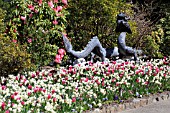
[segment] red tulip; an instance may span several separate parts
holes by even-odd
[[[51,97],[51,95],[49,93],[47,98],[50,99]]]
[[[2,110],[4,110],[6,105],[5,102],[2,102],[1,106]]]
[[[2,90],[5,90],[6,88],[7,87],[3,85],[1,86]]]
[[[21,104],[24,105],[26,103],[23,101],[21,101]]]
[[[57,98],[55,96],[53,99],[53,102],[56,102]]]
[[[76,98],[74,96],[72,99],[72,102],[76,102]]]

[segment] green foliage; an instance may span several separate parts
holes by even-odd
[[[12,16],[11,20],[6,24],[8,28],[6,34],[11,37],[10,38],[18,43],[18,42],[23,45],[27,45],[27,50],[31,55],[31,62],[32,62],[38,66],[45,65],[54,60],[54,56],[55,56],[59,47],[63,47],[61,36],[58,31],[63,32],[65,28],[66,22],[65,16],[69,13],[64,9],[68,6],[67,5],[59,1],[60,2],[55,2],[50,0],[46,0],[41,2],[41,0],[11,0],[11,7],[16,7],[10,11],[12,15]]]
[[[4,10],[0,8],[0,33],[4,32],[5,27],[4,22],[5,10]]]
[[[71,41],[75,49],[79,50],[84,48],[88,42],[94,35],[98,36],[101,43],[102,43],[103,47],[111,48],[117,45],[117,40],[118,34],[114,33],[116,26],[116,18],[118,13],[122,12],[126,13],[129,17],[130,16],[134,13],[131,9],[131,4],[128,4],[124,2],[117,0],[90,0],[92,1],[87,0],[83,0],[79,1],[75,0],[70,0],[68,10],[70,14],[67,19],[69,24],[67,28],[69,38],[70,37],[71,37]],[[129,36],[128,35],[127,42],[128,44],[131,43],[128,39],[134,38],[136,33],[136,29],[134,21],[130,21],[130,24],[132,29],[134,34]]]
[[[161,47],[160,47],[162,51],[162,53],[166,56],[170,56],[170,14],[166,14],[168,15],[166,17],[161,19],[160,22],[159,26],[163,29],[164,35],[162,40]]]
[[[31,55],[27,53],[26,48],[24,45],[20,45],[19,43],[13,43],[10,39],[9,37],[5,37],[1,35],[0,38],[0,49],[1,47],[0,56],[0,69],[1,67],[0,75],[2,76],[6,76],[10,74],[16,74],[24,69],[27,70],[25,69],[30,69],[32,67],[33,69],[33,65],[31,63],[30,56]]]

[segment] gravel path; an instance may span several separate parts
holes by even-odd
[[[167,100],[165,100],[157,102],[147,105],[143,107],[141,107],[134,109],[127,110],[120,112],[117,113],[170,113],[170,99]]]

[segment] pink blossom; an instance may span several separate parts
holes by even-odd
[[[8,110],[6,110],[5,113],[10,113],[10,111]]]
[[[58,0],[54,0],[54,3],[58,3]]]
[[[38,13],[38,10],[34,10],[35,13]]]
[[[48,4],[52,9],[54,6],[53,2],[51,1],[49,1]]]
[[[20,19],[24,21],[25,19],[26,21],[26,17],[25,16],[21,16]]]
[[[66,5],[68,4],[67,1],[68,0],[62,0],[62,3]]]
[[[33,16],[33,14],[31,12],[29,15],[29,18],[32,18]]]
[[[17,40],[13,39],[12,41],[13,43],[17,43]]]
[[[63,55],[67,52],[65,50],[61,48],[62,49],[58,49],[58,53],[61,55]]]
[[[31,11],[34,10],[34,6],[31,4],[32,5],[28,5],[28,7]]]
[[[43,5],[42,4],[42,0],[38,0],[39,6]]]
[[[57,6],[57,12],[61,11],[63,7],[61,6]]]
[[[57,54],[54,61],[57,63],[61,63],[61,59],[62,59],[60,55]]]
[[[55,25],[59,24],[58,23],[58,21],[57,20],[53,20],[52,24],[53,23]]]
[[[27,43],[31,43],[32,41],[32,39],[30,38],[26,40],[29,42]]]

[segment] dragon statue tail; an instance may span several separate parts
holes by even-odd
[[[88,56],[92,51],[97,50],[99,51],[98,54],[102,59],[102,61],[105,61],[106,53],[106,51],[102,46],[100,42],[101,41],[99,41],[97,36],[93,37],[88,43],[84,49],[85,50],[79,51],[77,51],[73,50],[72,46],[67,37],[62,34],[65,47],[65,48],[67,52],[72,54],[74,56],[78,58],[84,58]]]

